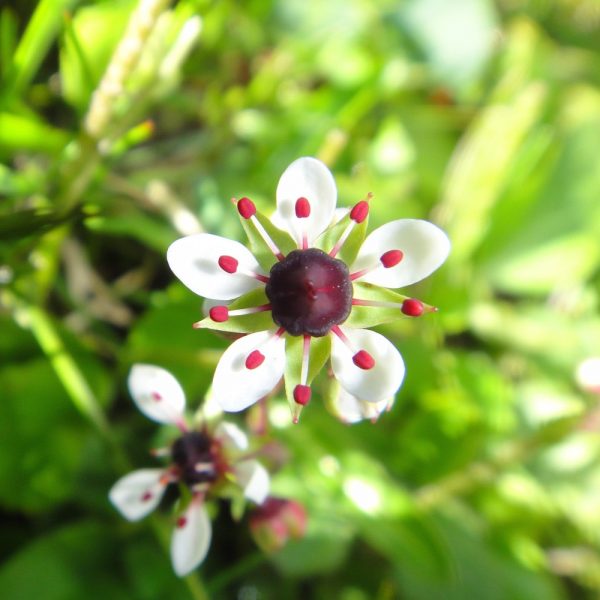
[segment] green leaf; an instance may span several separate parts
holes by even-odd
[[[60,53],[60,70],[63,93],[68,102],[82,110],[88,105],[91,93],[100,80],[109,61],[116,45],[124,30],[134,5],[133,0],[109,0],[109,1],[86,6],[77,11],[67,29],[67,33],[64,37]]]
[[[362,223],[355,225],[336,257],[344,262],[349,266],[353,263],[366,236],[369,218],[368,217]],[[316,246],[328,254],[340,239],[343,233],[350,222],[349,213],[337,223],[324,232],[316,242]]]
[[[160,253],[164,253],[169,245],[173,240],[173,229],[162,221],[138,210],[118,213],[118,215],[104,214],[100,216],[93,216],[85,219],[85,225],[92,231],[117,237],[130,237],[136,239],[146,246],[155,250]]]
[[[70,9],[78,0],[40,0],[32,16],[15,52],[12,63],[12,78],[5,91],[8,95],[13,92],[19,93],[27,87],[33,78],[39,66],[44,59],[62,25],[64,11]]]
[[[64,223],[68,218],[68,216],[58,216],[54,211],[44,208],[30,209],[3,216],[0,222],[0,239],[2,242],[12,239],[19,239],[31,235],[40,235],[47,231]]]
[[[203,318],[196,327],[199,329],[208,329],[219,331],[238,333],[250,333],[272,329],[275,325],[273,321],[271,311],[267,310],[261,312],[238,316],[232,316],[226,321],[221,323],[214,321],[209,317]],[[228,306],[229,310],[257,307],[268,303],[269,301],[266,296],[264,287],[260,287],[245,294],[236,300]]]
[[[251,249],[261,266],[268,272],[276,261],[273,253],[257,230],[251,221],[240,216],[241,223],[248,237]],[[270,220],[261,213],[257,211],[255,216],[258,221],[264,228],[267,233],[275,243],[281,252],[285,255],[298,247],[290,235],[274,226]]]
[[[44,510],[70,498],[75,494],[77,474],[80,468],[88,430],[69,402],[65,391],[49,363],[42,358],[3,366],[0,370],[0,379],[2,383],[2,408],[4,417],[0,421],[0,471],[4,483],[0,488],[0,500],[3,506],[10,507],[25,512],[35,512]]]
[[[301,383],[301,375],[303,352],[303,336],[288,336],[286,338],[286,368],[284,377],[285,381],[286,395],[291,406],[294,406],[293,391],[296,385]],[[310,384],[315,377],[322,369],[330,355],[331,351],[331,340],[329,335],[317,338],[311,338],[307,384]]]
[[[0,115],[0,151],[22,151],[27,150],[45,152],[52,154],[60,152],[71,138],[67,132],[60,130],[30,116],[18,115],[3,111]]]
[[[353,306],[350,315],[343,325],[355,328],[369,328],[380,324],[387,323],[406,318],[406,316],[400,310],[402,302],[408,297],[385,288],[366,283],[354,283],[354,289],[353,298],[356,299],[392,303],[397,304],[397,307]]]
[[[9,75],[13,57],[17,42],[18,23],[16,15],[10,8],[6,7],[0,11],[0,80],[4,80]]]

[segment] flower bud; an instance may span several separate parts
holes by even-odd
[[[296,501],[281,498],[269,497],[265,502],[254,510],[250,516],[250,529],[257,545],[264,551],[269,553],[280,550],[286,545],[289,539],[299,539],[303,537],[306,531],[307,517],[304,507]]]

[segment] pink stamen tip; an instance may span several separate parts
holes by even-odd
[[[265,360],[265,356],[258,350],[254,350],[246,357],[245,364],[246,368],[251,370],[256,368],[260,366]]]
[[[150,491],[146,491],[141,497],[141,501],[144,502],[146,502],[150,500],[153,496],[153,495]]]
[[[293,393],[294,401],[298,404],[305,406],[308,404],[311,398],[311,388],[308,386],[299,384],[294,387]]]
[[[369,213],[369,205],[366,200],[362,200],[353,207],[350,212],[350,218],[354,221],[359,224],[363,222],[367,217]]]
[[[212,320],[219,323],[228,321],[229,315],[229,309],[225,306],[214,306],[209,311],[209,315]]]
[[[398,250],[391,250],[384,253],[380,258],[382,265],[386,268],[390,268],[400,263],[404,255],[402,251]]]
[[[151,393],[151,395],[152,399],[157,402],[162,400],[162,395],[155,391]]]
[[[367,351],[363,350],[359,350],[353,357],[352,359],[355,365],[360,368],[364,370],[369,370],[374,367],[375,361],[371,355]]]
[[[301,197],[297,199],[295,206],[295,213],[297,218],[305,218],[309,217],[311,210],[309,201],[305,197]]]
[[[238,201],[237,206],[238,211],[241,216],[245,219],[249,219],[256,214],[256,207],[252,200],[246,197],[243,197]]]
[[[236,272],[238,267],[238,260],[233,257],[225,255],[219,256],[218,262],[219,266],[226,272],[232,274]]]
[[[176,522],[176,527],[179,528],[183,528],[187,523],[187,518],[184,516],[180,517],[179,517]]]
[[[407,298],[402,304],[401,310],[405,315],[413,317],[418,317],[422,315],[425,309],[423,303],[417,299],[411,298]]]

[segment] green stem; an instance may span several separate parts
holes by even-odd
[[[51,318],[40,308],[18,300],[13,296],[6,295],[7,304],[11,305],[22,319],[26,322],[44,353],[48,358],[56,374],[63,385],[76,409],[95,426],[98,431],[105,437],[109,437],[109,426],[95,395],[78,366],[66,348]]]

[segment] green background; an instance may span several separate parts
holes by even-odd
[[[0,576],[3,599],[154,598],[493,600],[596,598],[600,590],[600,446],[595,395],[578,388],[574,375],[581,360],[600,352],[600,3],[596,0],[380,0],[181,1],[169,7],[135,63],[124,66],[124,82],[97,139],[87,136],[84,124],[90,101],[135,4],[130,1],[41,0],[4,4],[0,14]],[[304,503],[309,515],[307,537],[268,557],[259,551],[248,533],[247,518],[235,523],[225,504],[213,503],[214,537],[207,561],[193,577],[177,580],[165,550],[173,517],[166,511],[137,524],[126,523],[107,502],[108,488],[126,470],[157,465],[147,452],[167,436],[136,411],[124,385],[130,365],[143,360],[168,368],[182,381],[192,410],[200,405],[226,341],[210,332],[192,331],[202,302],[173,278],[165,262],[165,248],[184,233],[181,214],[196,228],[242,240],[242,230],[229,198],[246,195],[270,213],[278,177],[292,160],[305,154],[322,158],[335,173],[341,206],[350,206],[372,191],[370,228],[401,217],[430,219],[448,232],[454,246],[448,262],[430,278],[407,291],[440,308],[438,313],[377,328],[398,345],[408,369],[393,409],[376,424],[343,425],[315,397],[296,427],[290,425],[284,396],[272,400],[273,424],[263,442],[272,442],[273,491]],[[168,70],[165,58],[196,14],[203,29],[184,61]],[[233,417],[242,425],[250,413]]]

